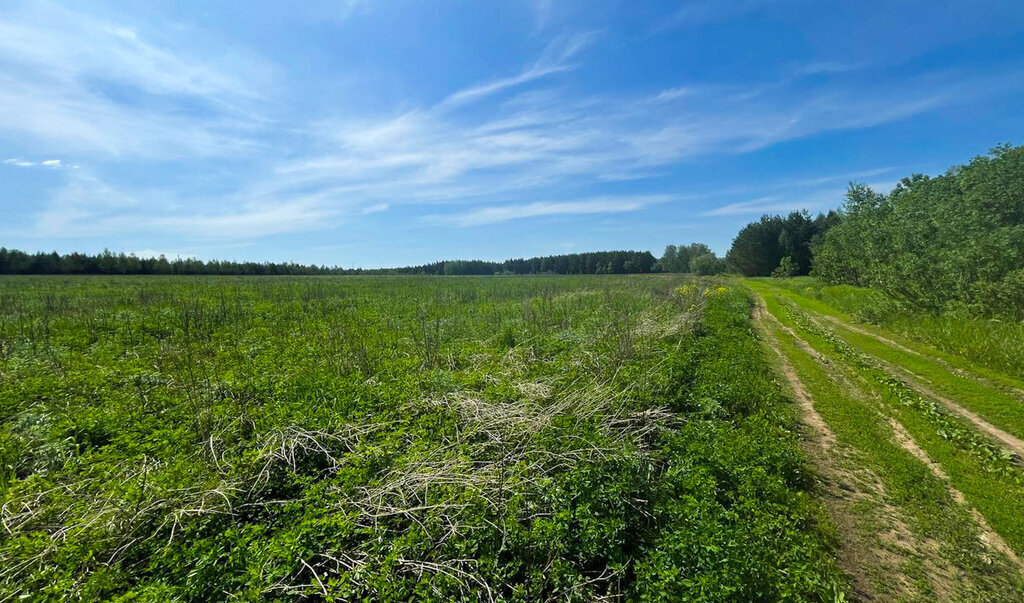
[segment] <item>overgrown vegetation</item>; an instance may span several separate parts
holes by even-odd
[[[762,281],[752,283],[761,293],[773,318],[772,332],[780,350],[794,366],[836,443],[821,455],[843,465],[826,479],[861,482],[859,491],[847,484],[835,496],[848,499],[857,511],[851,520],[857,524],[841,536],[857,543],[859,550],[853,551],[867,587],[883,600],[1015,600],[1024,584],[1018,561],[992,543],[999,536],[978,534],[989,527],[972,516],[972,504],[1015,550],[1024,546],[1021,520],[1015,508],[1021,494],[1021,471],[1010,463],[1010,457],[935,401],[921,396],[885,371],[875,358],[862,353],[830,330],[819,325],[816,317],[777,293],[775,282]]]
[[[967,369],[983,373],[994,379],[999,379],[998,372],[1014,377],[1014,387],[1024,390],[1024,356],[1020,352],[1024,336],[1024,323],[947,313],[938,315],[909,307],[876,290],[848,285],[827,285],[814,278],[804,277],[791,279],[779,279],[772,284],[781,292],[802,298],[821,302],[816,308],[820,312],[876,325],[885,329],[891,337],[898,337],[904,345],[913,347],[919,351],[943,359],[955,369]]]
[[[749,325],[751,298],[725,283],[667,276],[476,279],[377,278],[189,279],[11,277],[0,288],[0,599],[184,601],[315,599],[330,600],[759,599],[840,598],[843,582],[831,559],[796,438],[789,404],[779,393]]]
[[[164,279],[7,276],[0,284],[0,601],[417,600],[843,600],[847,578],[835,565],[836,539],[803,454],[796,416],[772,375],[789,381],[823,441],[814,466],[861,487],[846,509],[860,505],[887,528],[847,539],[870,549],[879,593],[902,597],[1005,600],[1020,592],[1024,530],[1016,504],[1024,494],[1024,355],[1024,149],[1006,146],[935,178],[913,175],[886,196],[853,183],[841,213],[765,216],[739,232],[725,261],[704,244],[670,245],[658,261],[648,252],[614,251],[489,262],[459,261],[368,271],[297,265],[145,259],[119,254],[28,254],[0,249],[0,273],[177,274]],[[710,277],[727,271],[784,278],[744,280],[760,297],[757,338],[750,322],[754,298],[734,281]],[[379,277],[191,278],[182,275],[360,274]],[[557,278],[432,278],[500,274],[576,274]],[[885,569],[888,546],[902,565]]]
[[[999,316],[1016,320],[1024,320],[1024,147],[997,146],[989,156],[977,157],[966,165],[954,167],[940,177],[917,175],[905,179],[887,196],[862,185],[850,186],[841,222],[827,233],[814,259],[814,273],[829,284],[848,284],[873,287],[910,307],[936,313],[950,311],[973,315]]]

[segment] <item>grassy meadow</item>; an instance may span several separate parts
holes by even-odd
[[[817,496],[800,442],[797,414],[776,380],[749,318],[755,297],[732,282],[675,275],[549,277],[6,277],[0,289],[0,601],[557,600],[715,600],[840,599],[847,583],[832,554],[835,535]]]

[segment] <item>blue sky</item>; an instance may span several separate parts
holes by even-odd
[[[268,260],[365,267],[404,265],[451,258],[493,259],[607,249],[662,249],[666,244],[702,241],[723,253],[740,226],[764,213],[836,207],[850,179],[886,189],[909,173],[938,173],[1002,142],[1024,143],[1024,3],[1016,0],[693,0],[684,2],[339,0],[294,3],[241,1],[71,2],[0,2],[0,245],[32,251],[117,251],[245,260]]]

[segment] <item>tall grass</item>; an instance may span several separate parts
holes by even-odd
[[[742,293],[676,277],[592,277],[495,278],[335,277],[262,278],[20,277],[0,280],[2,362],[0,366],[0,601],[26,596],[44,600],[488,600],[709,598],[727,590],[742,598],[782,596],[833,597],[841,585],[816,523],[786,402],[777,391],[749,328],[750,300]]]
[[[1024,323],[1008,320],[979,318],[951,313],[939,315],[918,311],[900,304],[873,290],[848,285],[824,286],[817,280],[809,277],[799,277],[788,279],[773,279],[772,283],[794,293],[818,300],[856,319],[881,326],[907,339],[931,346],[943,352],[964,358],[972,363],[1024,379],[1024,355],[1020,352],[1024,344]]]

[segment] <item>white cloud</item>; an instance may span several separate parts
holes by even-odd
[[[637,211],[651,204],[664,202],[673,198],[666,195],[649,196],[601,197],[580,201],[536,202],[519,205],[510,205],[494,207],[478,207],[466,212],[454,214],[441,214],[428,216],[428,221],[439,223],[446,223],[464,227],[491,224],[517,219],[546,216],[618,213]]]
[[[791,71],[796,77],[803,77],[819,75],[842,74],[860,69],[865,66],[859,62],[855,64],[835,61],[816,61],[818,62],[805,63],[792,66]]]
[[[869,187],[876,192],[885,194],[889,193],[899,184],[900,180],[884,180],[882,181],[872,181],[864,183]]]
[[[307,112],[277,121],[264,119],[257,110],[267,73],[259,60],[236,62],[229,53],[194,52],[186,39],[173,40],[128,24],[95,18],[42,4],[24,13],[0,14],[0,130],[50,144],[37,156],[89,156],[85,170],[62,170],[70,181],[37,213],[36,236],[108,236],[116,232],[169,232],[188,237],[241,239],[334,227],[347,218],[415,204],[436,206],[430,221],[468,226],[528,218],[637,211],[659,197],[579,197],[599,183],[651,178],[668,172],[689,159],[714,154],[742,153],[821,133],[887,123],[1002,90],[1017,74],[982,77],[950,73],[865,87],[827,77],[811,86],[790,75],[775,82],[718,85],[688,81],[642,94],[578,94],[557,77],[577,67],[576,63],[595,33],[558,36],[517,74],[456,89],[435,105],[405,102],[400,109],[355,117],[341,113],[311,122]],[[210,157],[245,164],[255,175],[237,189],[209,194],[173,183],[142,188],[113,180],[113,185],[85,172],[103,158],[133,161],[175,159],[202,168]],[[729,204],[708,213],[717,216],[785,210],[804,206],[761,195],[757,200]],[[803,66],[806,73],[842,73],[843,65],[822,63]],[[139,102],[124,102],[107,93],[106,86],[127,88]],[[810,187],[826,184],[821,177],[779,186]],[[15,157],[4,163],[27,168],[38,163]],[[269,145],[268,135],[286,138],[286,145]],[[363,4],[348,1],[346,11],[359,9]],[[516,203],[520,199],[546,199],[540,202]],[[60,167],[78,167],[66,158]]]
[[[794,209],[800,209],[802,206],[800,202],[786,201],[781,200],[778,196],[771,195],[748,201],[732,203],[701,213],[701,216],[709,217],[714,216],[741,215],[759,214],[776,211],[784,211]]]
[[[324,208],[311,206],[300,201],[267,206],[252,206],[225,213],[194,213],[182,215],[144,211],[97,211],[91,208],[80,208],[62,213],[51,209],[40,214],[29,236],[48,238],[104,238],[117,233],[148,234],[177,234],[193,239],[225,240],[236,239],[253,239],[283,233],[318,230],[330,226],[337,212]]]
[[[692,91],[689,87],[682,87],[671,88],[660,92],[653,96],[651,100],[656,103],[661,102],[667,102],[676,101],[684,97],[692,94]]]
[[[222,211],[196,211],[194,206],[183,212],[177,200],[164,191],[131,191],[115,186],[84,170],[70,171],[68,183],[57,191],[46,207],[36,215],[35,221],[27,236],[49,238],[104,238],[119,233],[171,233],[195,239],[251,239],[281,233],[315,230],[330,226],[341,212],[322,202],[317,196],[295,197],[284,200],[258,200],[235,197],[204,200],[203,205],[209,207],[227,207]]]
[[[269,78],[261,61],[228,48],[205,48],[201,55],[194,50],[197,39],[164,40],[161,31],[144,31],[125,23],[100,18],[45,2],[32,2],[0,12],[0,128],[59,148],[144,157],[187,157],[231,152],[241,147],[258,120],[246,108],[260,98],[255,87]]]
[[[798,180],[788,179],[779,182],[780,186],[788,187],[799,186],[810,186],[824,184],[839,181],[846,183],[876,176],[883,174],[890,173],[900,168],[893,166],[854,171],[841,174],[835,174],[812,178],[796,179]]]
[[[731,203],[700,213],[701,217],[742,216],[755,216],[764,214],[806,210],[811,211],[817,211],[837,206],[842,202],[843,190],[836,188],[826,188],[809,194],[799,195],[776,194],[768,195],[747,201]]]
[[[517,75],[465,88],[450,95],[443,101],[442,106],[445,107],[473,102],[506,89],[515,87],[553,74],[571,69],[572,65],[568,62],[592,41],[595,36],[594,32],[588,32],[557,38],[547,46],[541,56],[534,65]]]
[[[0,129],[27,136],[52,148],[66,148],[118,157],[129,156],[136,158],[182,158],[217,155],[230,155],[253,145],[231,122],[214,119],[210,121],[170,114],[161,114],[144,108],[119,106],[82,90],[76,95],[44,84],[17,81],[0,74]]]
[[[358,11],[366,11],[368,3],[367,0],[340,0],[338,8],[339,12],[338,17],[343,20],[348,18]]]
[[[263,78],[257,65],[245,65],[253,56],[231,57],[232,50],[220,49],[227,55],[219,58],[227,64],[213,65],[192,50],[194,46],[171,40],[155,41],[162,34],[157,30],[143,32],[136,26],[101,18],[46,2],[36,2],[8,12],[0,22],[0,57],[48,79],[70,84],[88,77],[119,83],[157,94],[169,93],[200,96],[219,96],[225,100],[258,96],[251,84]]]
[[[61,159],[50,159],[39,161],[24,160],[19,158],[11,158],[3,161],[4,164],[11,165],[18,167],[34,167],[38,166],[50,168],[58,168],[65,167]],[[72,165],[70,167],[77,170],[80,166],[76,165]]]
[[[813,211],[821,211],[841,205],[844,199],[845,185],[851,182],[862,182],[866,179],[894,172],[899,168],[883,167],[813,178],[795,179],[782,179],[771,181],[755,186],[733,187],[714,191],[707,196],[727,196],[741,194],[752,190],[771,191],[771,193],[746,201],[729,203],[701,213],[701,217],[742,216],[753,216],[765,214],[804,210]],[[896,181],[873,181],[867,185],[880,192],[887,192],[894,188]]]
[[[451,106],[414,108],[389,118],[321,122],[307,132],[312,147],[322,151],[280,163],[238,191],[210,199],[193,197],[173,205],[165,191],[106,191],[103,184],[79,178],[40,212],[35,231],[40,236],[107,236],[115,232],[168,232],[199,239],[221,238],[252,239],[278,233],[307,231],[338,226],[349,216],[362,215],[409,204],[472,207],[468,210],[434,211],[427,222],[472,226],[530,218],[638,211],[660,197],[605,197],[572,200],[574,188],[602,181],[646,178],[692,157],[716,153],[741,153],[821,132],[884,123],[955,102],[965,89],[980,95],[992,88],[988,80],[936,78],[890,87],[883,96],[812,93],[797,101],[785,86],[685,86],[638,97],[566,97],[562,91],[536,90],[517,94],[482,111],[461,112]],[[829,188],[827,197],[808,199],[775,193],[709,210],[704,216],[747,215],[833,205],[841,199],[841,189]],[[879,169],[757,185],[765,192],[815,187],[885,174],[893,168]],[[136,206],[118,210],[109,208],[110,199],[130,199]],[[544,202],[517,204],[525,195],[544,195]],[[197,209],[211,204],[224,209],[216,213]]]
[[[224,213],[204,213],[183,216],[179,215],[149,216],[144,219],[141,229],[159,232],[169,231],[195,237],[215,239],[249,239],[290,232],[317,230],[325,228],[331,224],[330,220],[337,215],[337,211],[306,202],[302,199],[278,204],[244,206],[240,210]]]
[[[140,258],[153,258],[155,259],[163,256],[168,259],[172,260],[177,258],[188,257],[183,255],[179,252],[172,252],[160,250],[148,249],[141,249],[143,250],[129,251],[126,255],[133,255]]]
[[[881,95],[826,90],[796,93],[788,82],[773,86],[685,86],[637,97],[608,96],[574,97],[548,90],[522,92],[492,106],[490,111],[455,112],[451,107],[420,107],[380,120],[340,120],[316,125],[324,152],[280,164],[272,177],[256,186],[254,193],[269,197],[323,190],[363,207],[377,204],[510,202],[529,190],[562,189],[604,181],[649,178],[692,157],[718,153],[742,153],[824,132],[870,126],[897,120],[957,102],[964,93],[984,94],[995,85],[983,79],[940,78],[933,81],[908,81],[890,87]],[[834,176],[841,179],[871,177],[871,173]],[[814,178],[805,186],[820,184],[823,178]]]
[[[568,65],[555,64],[551,65],[536,65],[517,75],[473,86],[456,92],[445,99],[445,105],[456,105],[475,101],[500,91],[533,81],[552,74],[569,69]]]

